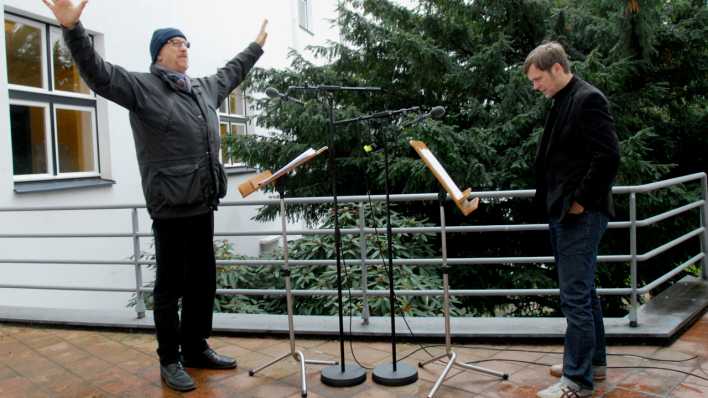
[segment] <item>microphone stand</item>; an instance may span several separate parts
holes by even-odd
[[[363,383],[366,379],[366,372],[360,365],[345,362],[344,349],[344,333],[341,260],[341,233],[338,216],[337,181],[335,135],[335,93],[339,91],[366,92],[376,92],[381,91],[381,87],[349,87],[326,85],[319,86],[290,86],[283,96],[275,90],[267,90],[269,96],[273,95],[290,100],[296,100],[289,96],[291,91],[304,91],[319,94],[325,98],[323,104],[327,107],[328,115],[329,150],[328,166],[331,176],[333,203],[334,233],[334,245],[336,261],[337,279],[338,311],[340,354],[339,365],[328,366],[321,370],[321,383],[334,387],[350,387]]]
[[[287,237],[287,220],[285,202],[285,191],[288,174],[286,174],[276,181],[279,196],[281,219],[281,226],[283,250],[283,262],[282,273],[285,281],[288,324],[290,351],[283,354],[277,358],[259,367],[249,370],[249,376],[253,376],[257,373],[289,357],[291,357],[299,363],[300,371],[300,391],[302,397],[307,397],[308,391],[306,377],[306,364],[323,365],[336,365],[337,361],[313,360],[306,359],[302,351],[296,349],[293,316],[293,302],[291,276],[291,272],[289,266],[289,255]]]
[[[329,153],[328,166],[331,176],[333,203],[334,233],[334,245],[336,261],[337,277],[338,310],[340,355],[339,365],[329,366],[322,369],[321,374],[321,380],[324,384],[334,387],[349,387],[363,383],[366,379],[366,372],[360,365],[345,362],[344,349],[344,334],[341,262],[341,231],[339,226],[337,192],[336,186],[337,182],[335,135],[335,91],[352,91],[363,92],[380,91],[379,87],[350,87],[328,86],[318,86],[308,87],[293,86],[288,88],[288,92],[295,90],[313,91],[325,94],[325,104],[328,110]]]
[[[396,302],[394,278],[393,273],[393,249],[390,204],[389,153],[388,155],[389,137],[386,127],[381,129],[384,158],[384,168],[386,204],[385,208],[386,214],[386,233],[387,241],[389,296],[390,308],[391,342],[391,363],[382,364],[375,367],[372,373],[372,377],[373,381],[379,384],[387,386],[402,386],[414,383],[418,378],[418,373],[416,368],[403,363],[398,363],[397,358],[396,340],[397,340],[395,320],[396,308]],[[395,126],[400,126],[397,122]]]

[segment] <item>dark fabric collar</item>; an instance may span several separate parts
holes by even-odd
[[[170,70],[154,62],[150,67],[151,73],[155,74],[159,76],[169,84],[173,89],[187,93],[191,93],[192,89],[192,83],[190,78],[185,74],[184,74]]]
[[[572,89],[575,84],[577,83],[578,79],[574,74],[573,76],[569,82],[560,90],[552,97],[555,103],[561,102],[562,101],[567,97],[569,93]]]

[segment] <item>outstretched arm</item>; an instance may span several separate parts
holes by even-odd
[[[223,67],[218,70],[216,74],[205,78],[204,82],[210,92],[216,94],[216,105],[220,104],[243,80],[263,53],[263,47],[266,41],[268,34],[266,31],[268,20],[264,19],[261,25],[260,30],[254,42],[230,61]]]
[[[42,0],[45,5],[51,10],[60,24],[66,28],[73,29],[78,22],[83,11],[89,0],[81,0],[77,6],[73,4],[72,0]]]
[[[259,44],[262,48],[263,47],[266,41],[268,34],[266,31],[267,23],[268,25],[268,20],[264,19],[261,26],[260,30],[255,40],[255,42]]]
[[[57,20],[64,28],[64,40],[71,51],[72,56],[80,71],[81,76],[96,93],[131,110],[138,105],[139,99],[133,90],[135,83],[130,73],[120,67],[106,62],[96,53],[90,40],[79,20],[88,0],[82,0],[76,5],[70,0],[42,0],[47,7],[53,12]]]

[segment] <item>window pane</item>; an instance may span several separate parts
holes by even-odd
[[[228,101],[228,97],[224,99],[219,107],[219,112],[222,113],[226,114],[228,111],[227,105]]]
[[[232,92],[229,96],[229,113],[237,115],[245,115],[244,103],[243,96],[240,90],[238,89]]]
[[[90,89],[79,75],[79,71],[73,60],[70,51],[66,46],[59,30],[52,29],[51,41],[53,73],[53,78],[54,90],[58,90],[88,94],[90,93]]]
[[[92,113],[87,111],[83,111],[63,109],[57,109],[56,114],[57,136],[57,142],[59,162],[59,173],[95,171],[94,146],[94,136],[92,118]]]
[[[45,110],[41,107],[18,105],[10,105],[10,112],[11,135],[12,145],[13,167],[14,175],[45,174],[48,172],[47,167],[47,152],[46,139]]]
[[[246,126],[241,124],[231,124],[231,132],[234,136],[242,134],[246,134]]]
[[[41,30],[35,27],[18,22],[6,19],[5,24],[6,57],[9,83],[14,84],[43,88],[42,45],[42,34]]]
[[[237,138],[237,136],[246,134],[246,126],[241,124],[231,124],[231,135],[233,138],[234,142]],[[241,163],[241,159],[240,159],[233,153],[231,153],[231,158],[232,162],[230,163]]]

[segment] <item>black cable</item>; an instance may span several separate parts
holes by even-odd
[[[520,352],[546,354],[555,354],[562,355],[562,352],[504,348],[496,348],[479,346],[459,345],[453,345],[451,347],[467,349],[480,349],[504,352]],[[615,356],[634,357],[651,361],[676,363],[685,362],[698,358],[696,354],[688,358],[679,360],[655,358],[635,354],[625,353],[607,353],[608,356]],[[371,192],[369,185],[368,171],[365,169],[363,174],[369,207],[372,213],[374,234],[375,238],[379,236],[378,228],[375,221],[376,217],[375,208],[373,204]],[[672,371],[699,378],[699,379],[708,380],[708,378],[684,371],[669,368],[640,366],[607,366],[607,368],[614,369],[651,369]],[[436,356],[428,351],[429,348],[446,347],[444,344],[426,345],[418,344],[418,348],[399,358],[397,362],[403,361],[421,351],[423,351],[432,358]],[[468,364],[472,364],[495,361],[523,363],[532,365],[551,366],[554,364],[547,364],[538,362],[499,358],[465,362]],[[350,284],[348,290],[349,294],[350,322],[350,336],[352,332],[353,303]],[[378,239],[374,239],[379,251],[379,255],[382,261],[382,267],[387,267],[386,260],[383,254],[383,248]],[[404,312],[399,313],[406,326],[411,337],[415,339],[416,336],[408,322]],[[356,357],[353,347],[352,341],[350,338],[350,350],[353,358],[360,367],[370,370],[374,368],[364,366]],[[348,267],[343,259],[346,274],[348,275]],[[390,303],[392,312],[395,307],[394,303]],[[366,215],[364,214],[364,222],[366,226]],[[444,363],[442,359],[436,362]],[[366,266],[365,262],[362,267]]]
[[[365,175],[365,181],[369,206],[371,210],[374,221],[372,224],[374,231],[375,236],[378,237],[378,229],[375,222],[375,210],[371,196],[371,193],[368,184],[368,173],[364,173]],[[407,320],[405,313],[401,312],[400,315],[404,322],[406,326],[411,337],[415,339],[416,337],[412,329]],[[383,255],[383,249],[378,239],[374,239],[377,245],[379,250],[379,254],[382,262],[382,266],[387,267],[386,260]],[[417,352],[421,350],[425,351],[428,355],[433,356],[423,345],[419,344],[419,349],[412,352]],[[398,360],[397,362],[399,362],[413,354],[409,354]],[[395,307],[394,303],[390,303],[392,312]],[[390,257],[393,253],[388,253]],[[364,215],[365,219],[366,224],[366,215]]]
[[[693,373],[681,370],[669,368],[662,367],[644,366],[606,366],[606,368],[611,369],[646,369],[657,370],[670,371],[680,373],[685,375],[695,377],[704,380],[708,381],[707,377],[700,376]],[[487,362],[493,362],[497,361],[504,362],[513,362],[524,363],[533,365],[546,366],[552,366],[552,364],[547,364],[538,362],[518,360],[508,359],[497,359],[492,358],[488,359],[464,362],[466,364],[477,364]]]
[[[368,370],[373,370],[373,367],[368,367],[361,363],[356,356],[355,352],[353,348],[353,341],[351,337],[352,333],[353,312],[353,303],[351,289],[351,283],[347,285],[349,301],[349,334],[350,332],[349,344],[350,352],[355,363],[362,368]],[[342,257],[342,262],[344,266],[346,276],[349,277],[348,267],[346,264],[346,260]]]
[[[459,348],[474,349],[497,351],[522,352],[530,353],[549,354],[555,354],[562,355],[562,352],[547,351],[522,349],[506,348],[498,348],[481,346],[467,345],[454,345]],[[697,354],[689,357],[690,358],[676,360],[670,359],[665,359],[649,357],[636,354],[624,353],[607,353],[608,356],[616,356],[635,357],[651,361],[662,362],[672,362],[676,363],[685,362],[698,358]]]
[[[704,377],[691,372],[671,368],[647,366],[607,366],[608,369],[645,369],[660,370],[676,372],[708,381],[708,377]],[[452,347],[467,349],[483,349],[502,352],[521,352],[547,354],[563,354],[558,352],[532,350],[516,349],[496,348],[477,346],[455,345]],[[463,362],[466,364],[477,364],[487,362],[504,362],[521,363],[540,366],[551,366],[555,364],[544,363],[536,361],[530,361],[499,358],[492,358],[488,359]],[[606,355],[635,357],[647,360],[663,362],[686,362],[697,358],[698,356],[694,355],[688,358],[679,360],[662,359],[643,356],[634,354],[622,353],[609,353]],[[444,347],[444,345],[439,344],[435,345],[422,346],[418,349],[401,358],[403,360],[426,348]]]

